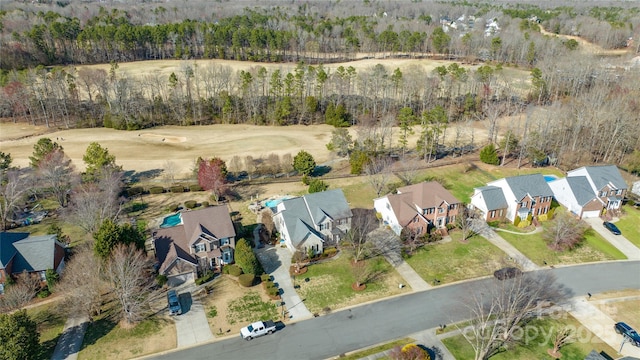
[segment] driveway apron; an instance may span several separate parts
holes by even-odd
[[[52,356],[52,360],[76,359],[81,348],[88,321],[87,317],[72,317],[67,320],[62,334],[57,342],[56,347]]]
[[[184,292],[179,294],[179,298],[183,311],[182,315],[174,316],[176,328],[177,340],[177,348],[189,346],[208,341],[214,338],[209,326],[204,308],[200,301],[192,297],[190,292]]]

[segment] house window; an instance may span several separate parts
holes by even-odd
[[[229,238],[224,238],[220,240],[221,244],[222,245],[229,245],[230,243]]]
[[[444,213],[445,208],[444,210],[444,208],[439,208],[438,211],[440,213]]]
[[[204,243],[198,243],[200,244],[196,244],[195,247],[196,252],[202,252],[206,251],[206,244]]]
[[[499,214],[500,217],[504,216],[503,215],[503,209],[500,209]]]
[[[605,197],[606,195],[606,191],[602,191],[601,193],[600,191],[600,197]]]
[[[416,234],[419,235],[421,234],[423,229],[422,227],[418,227],[416,230]]]
[[[494,218],[495,216],[495,212],[496,214],[495,210],[492,210],[490,213],[490,218]]]
[[[46,281],[46,271],[42,271],[38,274],[40,275],[40,279],[43,281]]]
[[[621,195],[622,194],[622,190],[620,189],[619,188],[616,192],[616,195]]]
[[[391,208],[389,203],[387,203],[386,206],[386,207],[389,211]]]

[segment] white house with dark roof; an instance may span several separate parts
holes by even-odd
[[[14,276],[25,271],[31,274],[36,274],[44,282],[46,270],[51,269],[61,274],[65,264],[65,250],[66,246],[58,241],[56,235],[50,235],[32,236],[28,233],[0,232],[0,292],[1,294],[8,276]]]
[[[194,280],[199,272],[210,270],[220,270],[222,265],[234,263],[235,238],[236,234],[227,206],[212,206],[202,209],[187,211],[180,213],[181,223],[176,226],[156,229],[153,233],[154,246],[159,265],[159,273],[167,276],[172,285]]]
[[[341,189],[335,189],[322,192],[309,194],[299,197],[284,200],[277,205],[273,218],[275,226],[284,242],[291,252],[302,250],[306,252],[310,249],[317,254],[323,252],[325,246],[337,244],[351,228],[351,219],[353,215],[344,195]]]
[[[506,216],[508,205],[502,188],[495,186],[486,186],[474,189],[474,193],[471,198],[471,204],[482,213],[484,219],[488,222],[495,221],[499,221],[505,218]]]
[[[476,208],[483,212],[483,216],[487,218],[489,214],[483,211],[492,211],[497,209],[488,209],[504,201],[500,197],[500,192],[493,188],[500,188],[507,206],[504,217],[513,223],[518,216],[522,221],[526,219],[530,216],[534,218],[540,215],[547,214],[550,208],[553,197],[553,193],[542,174],[530,174],[504,178],[488,183],[486,187],[475,189],[474,194],[471,199],[471,204]]]
[[[596,196],[591,187],[588,180],[585,176],[573,176],[550,181],[549,185],[552,190],[557,201],[571,212],[580,218],[588,218],[597,217],[601,214],[604,204],[601,199]]]
[[[574,177],[585,177],[591,189],[591,192],[600,199],[603,205],[602,210],[607,211],[612,210],[614,211],[619,210],[622,205],[622,201],[628,189],[628,186],[622,177],[618,168],[614,165],[602,165],[600,166],[587,166],[572,170],[567,173],[567,178]]]

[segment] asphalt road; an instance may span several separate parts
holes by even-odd
[[[364,305],[323,316],[287,325],[274,334],[248,341],[243,340],[239,337],[217,341],[186,349],[151,357],[155,359],[290,359],[325,359],[375,344],[402,337],[422,330],[436,327],[440,324],[465,320],[469,313],[462,301],[469,298],[470,294],[481,292],[496,279],[486,278],[478,280],[446,286]],[[572,296],[583,296],[589,292],[593,294],[602,292],[632,288],[640,289],[640,261],[622,261],[565,267],[541,271],[552,271],[557,277],[558,281],[568,289]]]

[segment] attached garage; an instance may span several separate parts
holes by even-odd
[[[185,273],[176,275],[172,275],[168,276],[167,283],[168,287],[175,287],[189,282],[193,282],[195,281],[193,272],[188,272],[190,273]]]

